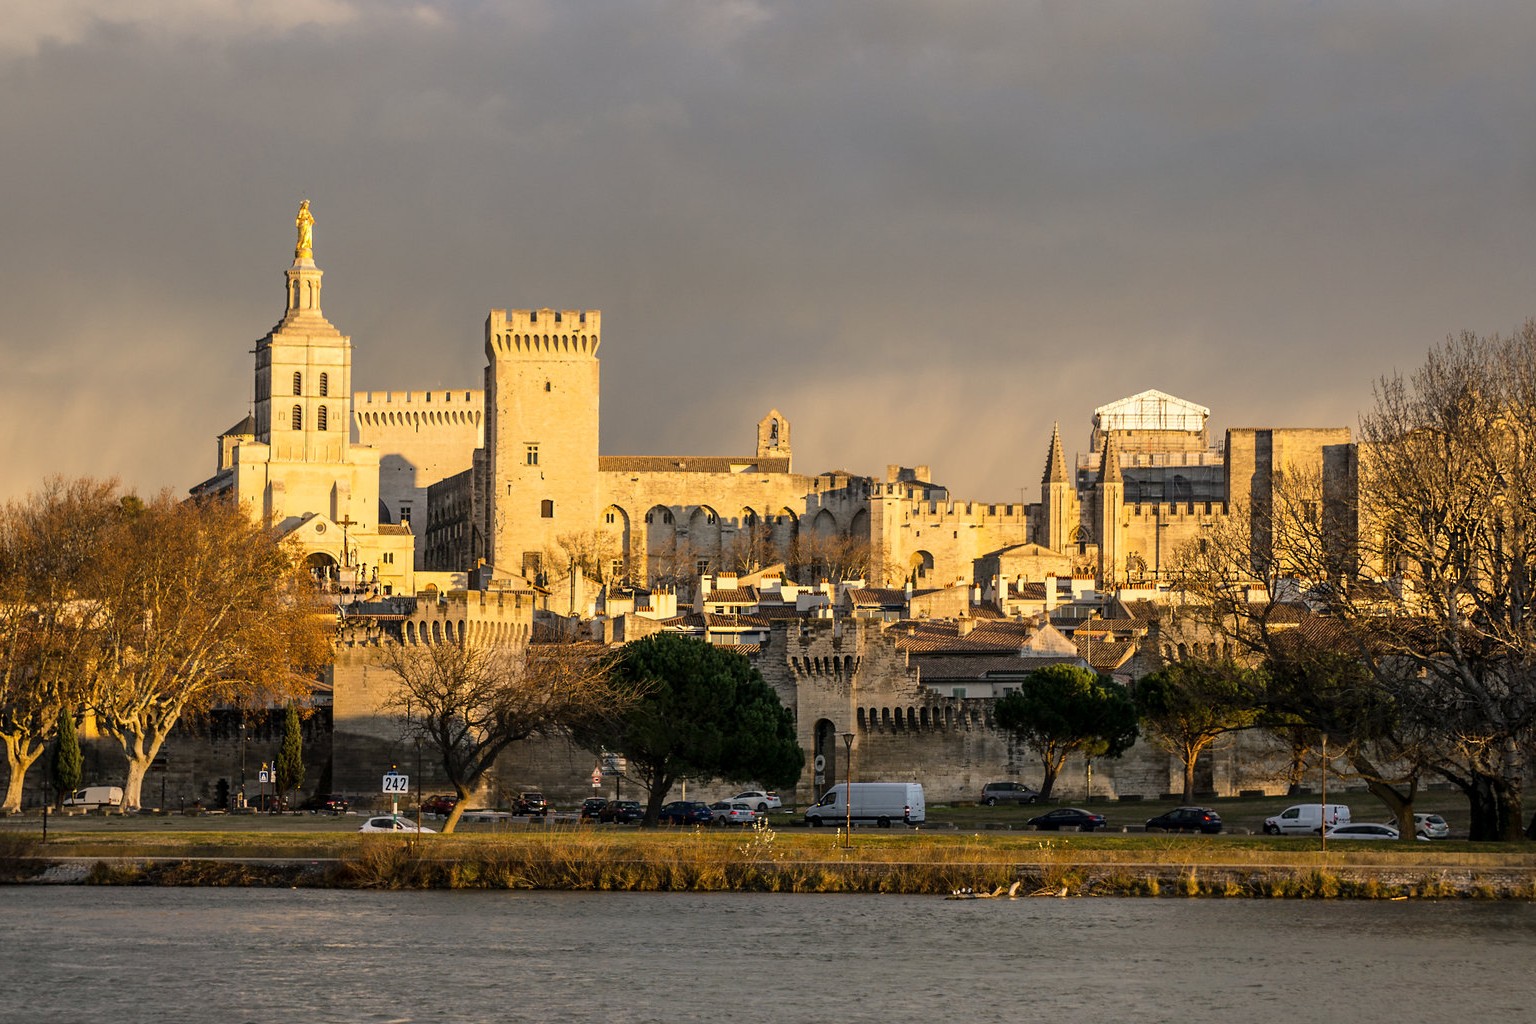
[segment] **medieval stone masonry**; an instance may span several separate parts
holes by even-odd
[[[337,790],[369,791],[383,761],[405,758],[397,724],[382,712],[390,685],[369,652],[382,642],[425,643],[528,637],[536,612],[589,620],[594,637],[614,642],[669,628],[740,648],[794,711],[808,762],[795,798],[803,804],[846,771],[847,732],[859,778],[924,781],[932,800],[974,799],[983,783],[1006,777],[1038,782],[1038,760],[993,727],[992,706],[1022,674],[1047,663],[1077,662],[1126,682],[1159,664],[1158,615],[1176,550],[1200,543],[1231,516],[1259,517],[1281,472],[1300,466],[1324,479],[1324,494],[1343,494],[1354,465],[1348,428],[1234,428],[1213,442],[1206,407],[1151,389],[1095,408],[1085,450],[1070,463],[1060,429],[1037,442],[1043,482],[1037,503],[991,503],[954,497],[925,466],[890,465],[872,475],[794,471],[790,419],[776,408],[740,428],[751,441],[736,454],[605,454],[599,451],[601,311],[493,308],[483,322],[484,386],[351,393],[351,342],[320,313],[321,274],[304,229],[284,281],[284,317],[257,345],[253,411],[218,439],[216,474],[193,491],[238,500],[300,542],[318,581],[334,591],[345,626],[330,686],[334,726],[329,777]],[[1174,787],[1178,765],[1144,743],[1119,763],[1069,766],[1059,785],[1066,795],[1157,795]],[[591,755],[557,743],[522,747],[499,766],[493,787],[538,786],[565,802],[590,794]],[[1221,792],[1274,785],[1261,752],[1232,749],[1202,768],[1202,785]]]

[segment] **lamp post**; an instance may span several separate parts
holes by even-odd
[[[238,730],[240,754],[240,771],[238,797],[238,805],[242,810],[246,804],[245,793],[246,778],[245,774],[246,746],[247,735],[244,711],[242,710]]]
[[[851,848],[851,830],[852,762],[851,751],[854,735],[852,731],[840,733],[845,746],[846,776],[845,799],[845,848]]]
[[[1328,819],[1327,787],[1328,773],[1327,733],[1322,734],[1321,751],[1321,759],[1322,765],[1321,786],[1320,843],[1321,852],[1326,853],[1327,848],[1326,839],[1329,824]]]

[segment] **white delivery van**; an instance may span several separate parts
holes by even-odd
[[[925,803],[923,787],[918,783],[874,782],[856,782],[851,784],[851,797],[848,784],[837,784],[826,791],[820,800],[805,811],[804,820],[810,826],[838,825],[850,820],[857,822],[873,822],[883,828],[889,828],[893,822],[921,823],[925,821]]]
[[[123,788],[114,786],[90,786],[77,790],[63,800],[63,806],[84,809],[97,809],[108,806],[121,806],[123,799]]]
[[[1266,834],[1277,835],[1320,834],[1324,828],[1351,822],[1351,813],[1348,805],[1336,804],[1307,803],[1290,806],[1279,815],[1266,818],[1263,829]]]

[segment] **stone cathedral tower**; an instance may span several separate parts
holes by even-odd
[[[485,389],[486,495],[488,554],[492,566],[533,579],[543,573],[562,576],[565,567],[543,564],[559,537],[598,528],[599,380],[600,311],[540,310],[491,310],[485,325],[486,372]]]
[[[298,237],[291,266],[285,272],[285,313],[279,323],[255,344],[254,415],[221,436],[218,473],[191,490],[196,497],[231,497],[284,536],[296,539],[317,575],[351,585],[408,593],[413,586],[414,538],[409,528],[382,521],[379,497],[379,451],[351,443],[351,343],[321,313],[322,272],[313,259],[313,219],[306,199],[296,218]]]

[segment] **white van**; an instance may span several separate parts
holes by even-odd
[[[115,786],[88,786],[73,793],[62,801],[63,806],[89,810],[110,806],[121,806],[123,799],[123,788]]]
[[[1320,834],[1324,827],[1351,823],[1350,807],[1342,804],[1309,803],[1290,806],[1278,815],[1267,818],[1262,829],[1266,834],[1275,835]]]
[[[856,782],[851,785],[851,809],[846,794],[849,788],[847,784],[837,784],[827,790],[819,801],[806,810],[804,817],[806,824],[816,827],[829,824],[836,825],[850,820],[876,823],[879,827],[889,828],[893,822],[921,823],[925,821],[925,803],[923,787],[920,783]]]

